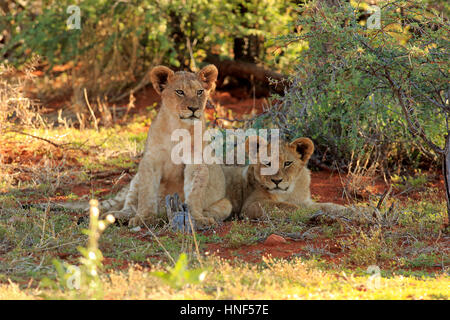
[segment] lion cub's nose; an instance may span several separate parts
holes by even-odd
[[[271,179],[272,182],[276,185],[277,185],[283,180],[281,179]]]
[[[200,107],[195,107],[189,106],[186,108],[188,109],[194,113],[195,113],[195,110],[196,112],[199,108]]]

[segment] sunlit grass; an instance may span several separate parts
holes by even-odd
[[[143,151],[147,133],[151,120],[143,116],[136,116],[124,125],[116,125],[110,128],[100,128],[98,131],[92,128],[81,130],[62,126],[50,128],[24,129],[19,132],[6,132],[0,136],[0,143],[3,147],[0,165],[0,191],[9,191],[16,192],[22,189],[38,189],[39,193],[49,196],[54,195],[55,188],[77,183],[88,182],[95,178],[95,174],[101,172],[120,172],[126,170],[133,173],[136,169],[139,156]],[[71,194],[70,190],[67,190],[67,195]]]
[[[105,294],[104,299],[450,299],[450,277],[446,275],[441,275],[435,278],[426,278],[408,277],[396,275],[388,277],[374,277],[368,274],[363,276],[332,271],[322,271],[316,268],[313,263],[305,262],[298,258],[291,261],[265,259],[264,263],[258,265],[243,263],[232,263],[212,257],[205,260],[204,267],[210,270],[203,281],[197,284],[188,284],[176,289],[151,274],[150,270],[137,267],[132,267],[124,272],[113,271],[102,277],[102,283]],[[25,298],[40,299],[43,295],[54,298],[65,298],[65,291],[51,291],[39,288],[20,289],[14,284],[0,286],[0,298]],[[157,266],[152,271],[165,270]]]

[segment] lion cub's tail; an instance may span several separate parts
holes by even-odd
[[[121,190],[113,199],[106,200],[101,202],[101,211],[105,214],[111,213],[118,219],[128,219],[135,215],[138,199],[138,187],[137,189],[138,174],[136,174],[128,185]]]
[[[105,200],[100,202],[100,210],[103,212],[121,210],[124,204],[130,189],[130,184],[126,186],[118,192],[114,198]]]
[[[106,200],[100,202],[99,209],[104,214],[113,211],[130,211],[130,208],[133,212],[137,204],[137,192],[136,183],[137,179],[133,178],[133,180],[126,186],[118,192],[114,198]],[[81,211],[88,212],[89,208],[89,204],[88,201],[73,201],[75,202],[61,203],[63,202],[51,203],[42,203],[27,205],[30,207],[35,207],[44,210],[62,210]]]

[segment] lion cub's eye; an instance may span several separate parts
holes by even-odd
[[[269,167],[271,166],[271,162],[263,162],[263,166],[264,165],[268,167]]]
[[[175,90],[176,94],[180,96],[184,96],[184,91],[182,90]]]
[[[287,161],[284,163],[284,167],[288,167],[294,162],[292,161]]]
[[[197,92],[197,96],[201,96],[203,94],[204,90],[198,90]]]

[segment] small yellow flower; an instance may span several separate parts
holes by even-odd
[[[107,221],[112,224],[113,223],[115,222],[115,219],[113,215],[109,214],[106,218]]]
[[[99,215],[99,209],[96,207],[91,207],[91,213],[93,217],[98,217]]]
[[[207,271],[202,272],[199,276],[199,281],[202,282],[204,281],[206,277]]]

